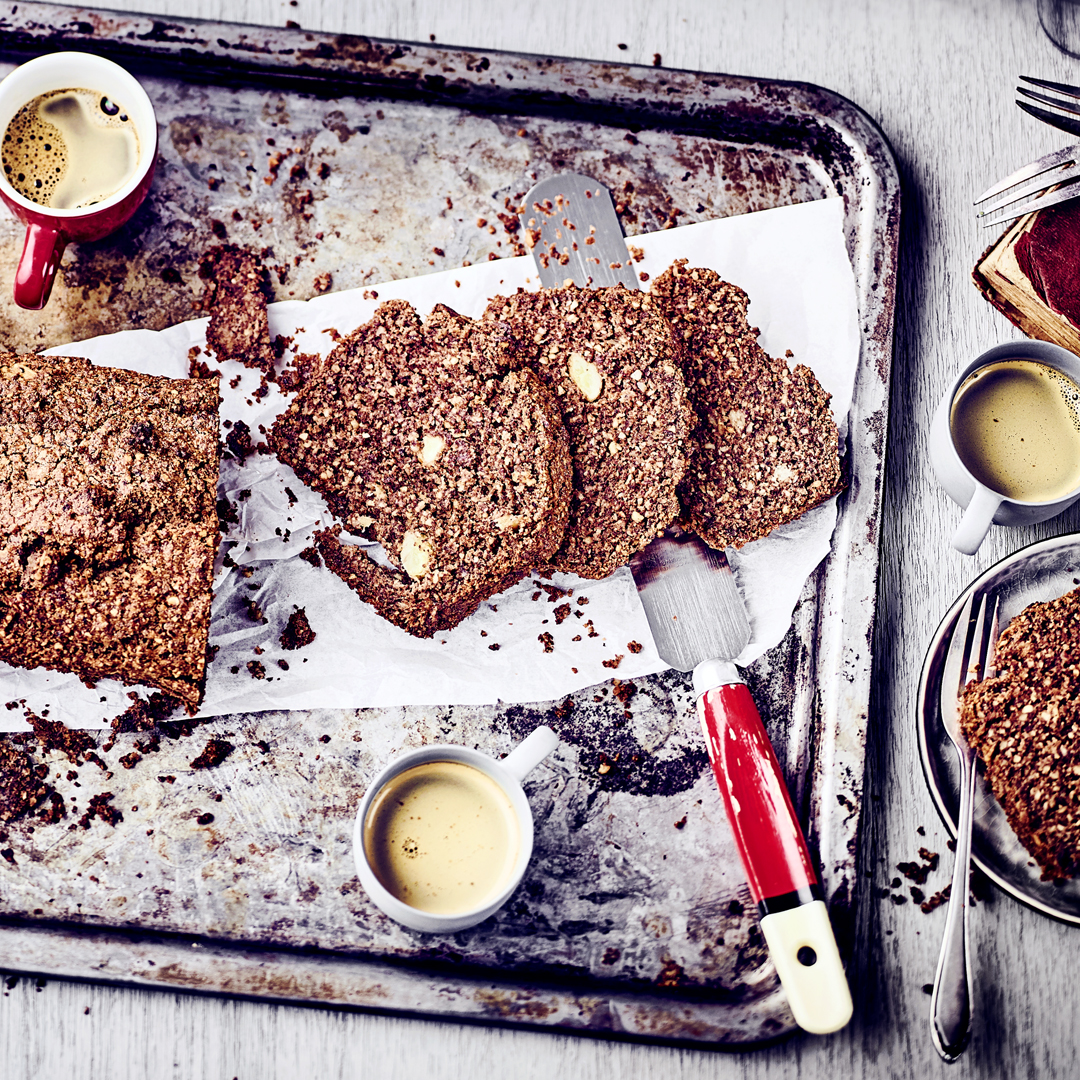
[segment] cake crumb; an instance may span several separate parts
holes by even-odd
[[[232,744],[223,739],[211,738],[198,756],[189,763],[192,769],[205,769],[215,767],[231,754],[235,748]]]
[[[33,761],[25,751],[5,741],[0,741],[0,823],[12,820],[43,802],[50,790],[36,774]]]
[[[306,615],[306,609],[294,606],[294,610],[290,615],[286,627],[282,632],[279,639],[282,648],[292,651],[304,648],[315,640],[317,635],[310,625]]]

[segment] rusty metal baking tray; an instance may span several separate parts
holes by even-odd
[[[36,750],[69,811],[59,823],[28,817],[6,826],[0,871],[0,959],[7,970],[637,1037],[749,1046],[794,1029],[761,937],[700,741],[687,678],[671,671],[636,683],[593,687],[558,705],[265,713],[224,718],[145,753],[131,770],[132,734],[99,751],[108,772]],[[160,167],[150,199],[119,235],[68,251],[51,303],[42,316],[13,308],[9,287],[22,236],[13,219],[0,219],[0,340],[31,350],[130,327],[160,328],[197,314],[199,255],[222,236],[264,250],[279,300],[360,286],[517,252],[511,208],[539,175],[565,169],[594,175],[616,193],[627,234],[840,194],[860,305],[862,351],[846,450],[851,473],[831,554],[808,583],[787,639],[748,672],[816,855],[842,949],[850,949],[857,827],[861,805],[901,196],[895,163],[880,130],[853,104],[820,87],[737,77],[193,21],[22,2],[0,6],[2,67],[60,47],[99,51],[139,74],[157,106],[163,135]],[[523,886],[500,914],[473,930],[439,939],[413,934],[381,918],[358,888],[349,851],[350,821],[368,776],[402,742],[457,740],[500,753],[540,721],[557,728],[564,746],[529,787],[538,823],[537,853]],[[211,734],[237,746],[218,768],[194,771],[189,764]],[[123,821],[78,820],[89,796],[108,788]]]

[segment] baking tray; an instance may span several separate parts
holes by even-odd
[[[3,830],[0,869],[0,955],[7,970],[651,1039],[749,1046],[795,1030],[763,941],[701,744],[688,678],[670,673],[588,688],[567,701],[540,705],[264,713],[224,718],[154,747],[135,734],[98,749],[103,769],[36,750],[69,813],[57,823],[26,817]],[[862,350],[846,450],[850,474],[830,555],[808,582],[786,640],[747,672],[817,859],[842,951],[849,952],[868,702],[901,197],[895,161],[880,131],[858,107],[821,87],[708,74],[22,3],[0,7],[2,69],[55,48],[89,49],[120,61],[139,75],[156,105],[162,130],[160,166],[150,198],[120,234],[67,252],[51,303],[42,315],[13,308],[8,287],[22,239],[14,220],[0,219],[0,339],[33,349],[131,327],[160,328],[197,315],[200,255],[223,237],[264,251],[279,300],[378,282],[521,252],[511,208],[538,176],[565,169],[593,175],[615,192],[626,234],[840,194],[860,305]],[[502,912],[475,929],[443,938],[412,934],[379,916],[356,884],[349,844],[352,816],[367,780],[397,746],[436,741],[464,742],[500,754],[541,721],[557,729],[564,746],[529,779],[538,843],[526,881]],[[211,735],[237,747],[216,769],[194,770],[190,763]],[[80,820],[90,795],[107,789],[123,821]]]

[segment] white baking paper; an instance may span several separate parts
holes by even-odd
[[[574,592],[552,602],[533,576],[489,601],[454,630],[419,640],[381,619],[334,575],[299,558],[317,527],[331,522],[322,500],[271,455],[254,455],[243,465],[223,460],[219,494],[237,504],[240,520],[222,540],[236,568],[221,567],[216,578],[210,640],[220,650],[209,667],[201,716],[279,709],[547,701],[613,677],[636,678],[662,669],[628,569],[596,582],[559,575],[546,582]],[[842,199],[828,199],[658,232],[631,240],[646,256],[635,268],[654,279],[678,257],[711,269],[748,291],[750,323],[761,328],[761,344],[772,356],[793,352],[795,361],[811,367],[829,394],[842,432],[851,401],[860,345],[855,284],[844,242]],[[325,354],[335,338],[362,325],[386,299],[405,298],[424,316],[439,301],[472,318],[498,293],[539,287],[531,258],[523,256],[269,307],[271,333],[293,338],[293,351]],[[806,578],[828,552],[837,511],[833,501],[729,556],[749,612],[753,639],[737,662],[747,665],[783,639]],[[245,420],[257,442],[289,400],[274,387],[264,399],[255,398],[259,374],[205,354],[205,318],[158,331],[127,331],[49,350],[54,354],[87,356],[93,363],[186,378],[191,347],[204,348],[201,358],[222,371],[222,421]],[[130,704],[127,687],[106,680],[89,690],[76,677],[0,666],[1,700],[21,706],[0,710],[0,730],[24,730],[23,707],[78,728],[101,727]],[[293,607],[303,607],[317,639],[303,650],[285,651],[279,640]],[[252,621],[247,600],[255,601],[264,621]],[[559,622],[554,610],[566,602],[572,613]],[[554,649],[545,653],[541,634],[552,636]],[[261,665],[265,676],[256,679],[248,665]]]

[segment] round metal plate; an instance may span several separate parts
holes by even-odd
[[[959,769],[956,752],[944,729],[939,706],[942,673],[953,627],[970,592],[994,591],[1000,598],[1000,627],[1033,602],[1052,600],[1080,586],[1080,533],[1043,540],[1013,553],[983,573],[953,602],[931,640],[921,672],[917,702],[917,730],[924,775],[938,811],[949,830],[955,835],[959,797],[958,788]],[[1080,924],[1080,880],[1071,880],[1061,885],[1041,880],[1041,871],[1016,836],[980,771],[974,813],[972,856],[979,868],[1006,892],[1038,911],[1069,923]]]

